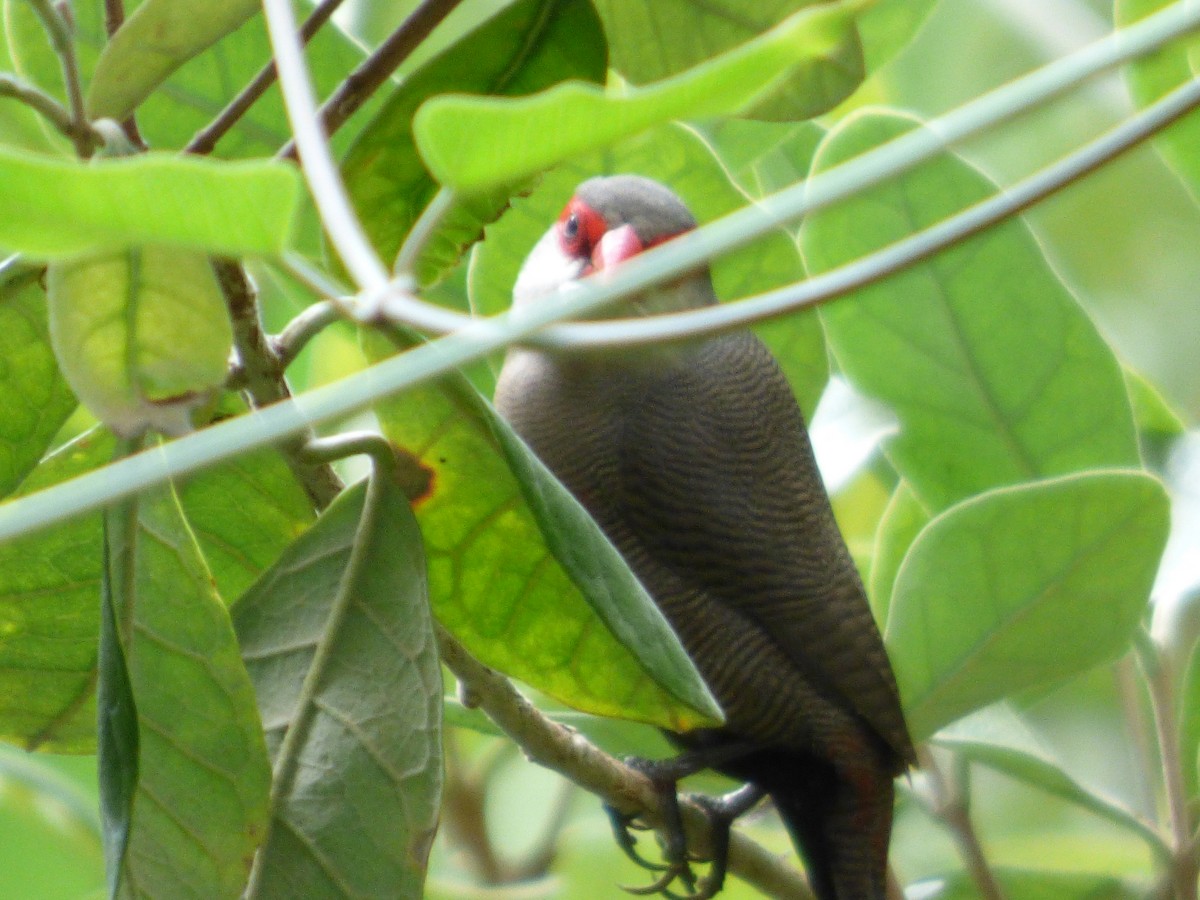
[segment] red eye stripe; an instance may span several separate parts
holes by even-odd
[[[560,243],[564,251],[570,256],[586,258],[590,256],[592,249],[605,233],[607,226],[602,215],[576,196],[567,204],[558,220],[558,232]]]

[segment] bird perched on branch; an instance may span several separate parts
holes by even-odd
[[[496,385],[496,406],[520,435],[595,518],[662,610],[725,712],[725,725],[672,736],[687,752],[683,758],[748,782],[750,795],[769,793],[805,862],[811,885],[820,900],[879,900],[884,897],[893,804],[893,781],[915,758],[889,660],[817,470],[803,418],[777,362],[757,337],[744,332],[669,345],[571,353],[512,348]],[[673,192],[646,178],[622,175],[586,180],[526,260],[514,288],[514,305],[528,304],[691,229],[696,222]],[[717,303],[707,268],[646,292],[617,312],[652,315]],[[715,858],[709,877],[697,887],[680,834],[667,847],[668,874],[652,887],[665,890],[676,876],[698,897],[720,890],[725,859]],[[688,767],[648,766],[646,771],[674,796],[674,779]]]

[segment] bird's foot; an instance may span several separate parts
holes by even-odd
[[[677,759],[663,762],[632,760],[625,761],[646,775],[654,786],[659,797],[663,817],[662,836],[664,864],[652,862],[637,851],[633,830],[648,830],[633,816],[606,806],[618,845],[633,862],[648,870],[661,873],[650,885],[623,888],[630,893],[643,896],[661,894],[670,900],[710,900],[724,887],[731,830],[734,821],[762,798],[765,792],[752,784],[718,797],[694,795],[690,798],[704,810],[710,825],[710,871],[698,880],[690,864],[700,859],[689,854],[677,793],[677,779],[691,772],[683,770],[691,763]],[[672,890],[677,883],[685,890],[682,894]]]
[[[661,873],[655,881],[645,886],[623,888],[629,892],[638,895],[662,894],[668,898],[677,896],[670,891],[671,886],[678,881],[686,888],[686,896],[690,896],[696,889],[696,878],[691,869],[676,788],[678,779],[691,772],[681,768],[679,760],[656,761],[631,758],[625,760],[626,764],[645,775],[653,785],[658,798],[663,820],[661,841],[664,863],[651,862],[636,849],[637,840],[632,830],[649,830],[637,823],[635,815],[630,815],[606,806],[617,844],[630,859],[642,868]]]
[[[727,869],[732,827],[734,822],[763,798],[765,792],[755,784],[747,784],[740,788],[720,796],[693,795],[689,798],[703,809],[709,822],[710,840],[709,871],[699,882],[695,890],[688,895],[688,900],[710,900],[723,889]]]

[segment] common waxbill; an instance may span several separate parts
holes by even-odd
[[[593,515],[660,607],[726,713],[725,726],[673,736],[680,745],[720,759],[722,750],[736,755],[713,767],[768,792],[791,833],[819,900],[876,900],[883,899],[893,805],[893,781],[915,758],[889,661],[819,475],[800,410],[773,356],[757,338],[745,332],[668,346],[568,354],[513,348],[507,355],[496,389],[496,406],[543,461]],[[593,272],[603,270],[696,226],[690,212],[670,190],[644,177],[620,175],[586,180],[525,262],[514,289],[514,305],[530,304]],[[717,303],[707,269],[638,297],[619,314],[674,312]]]

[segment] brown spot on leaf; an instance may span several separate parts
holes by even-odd
[[[392,445],[396,461],[396,482],[411,502],[415,506],[432,496],[436,479],[436,474],[433,469],[422,463],[420,459],[404,448]]]

